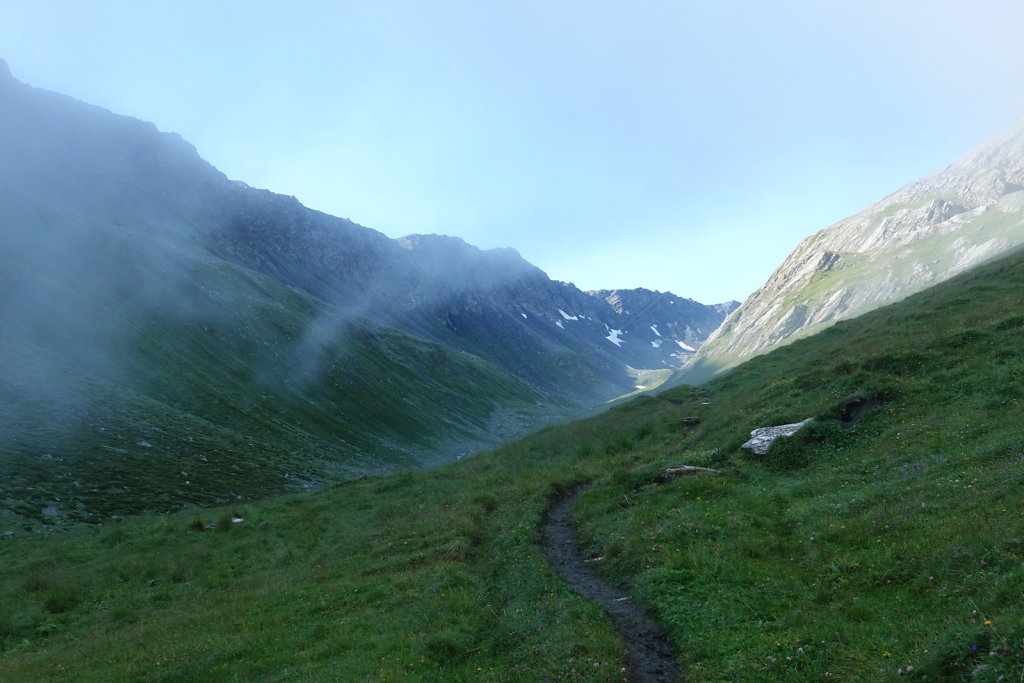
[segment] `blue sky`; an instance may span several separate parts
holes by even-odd
[[[511,246],[555,278],[590,288],[648,287],[711,303],[746,297],[764,281],[798,241],[947,163],[1024,116],[1024,2],[1014,0],[693,2],[682,0],[583,1],[375,0],[364,2],[72,1],[3,0],[0,53],[20,80],[156,123],[159,128],[180,133],[227,176],[293,196],[309,206],[394,235],[434,232],[455,235],[484,248]]]

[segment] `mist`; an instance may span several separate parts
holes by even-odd
[[[408,467],[438,464],[519,435],[527,428],[634,388],[618,346],[607,341],[616,314],[605,300],[554,280],[509,248],[485,250],[444,235],[411,235],[396,240],[357,223],[309,209],[294,198],[229,180],[177,134],[161,132],[152,124],[20,83],[3,70],[0,74],[0,221],[0,465],[6,473],[0,492],[22,503],[16,514],[50,523],[54,513],[88,522],[133,511],[236,500]],[[569,333],[559,311],[579,312]]]
[[[160,185],[190,153],[177,138],[159,135],[152,126],[8,80],[0,90],[0,214],[4,222],[0,240],[2,293],[0,297],[0,353],[6,369],[0,380],[17,399],[4,412],[4,418],[16,417],[30,404],[46,404],[54,423],[82,413],[98,382],[133,387],[130,358],[141,315],[148,310],[184,317],[192,313],[179,307],[178,291],[202,253],[195,247],[195,233],[187,218],[203,201]]]

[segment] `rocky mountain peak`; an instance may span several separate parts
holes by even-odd
[[[483,250],[457,237],[434,234],[412,234],[394,241],[409,254],[412,263],[422,275],[425,283],[438,286],[443,290],[474,288],[484,290],[523,279],[538,277],[547,279],[542,271],[524,259],[515,249],[503,248]]]
[[[396,239],[397,244],[407,251],[414,251],[436,255],[446,254],[472,258],[481,257],[491,259],[498,259],[510,262],[526,262],[515,248],[507,247],[502,247],[491,249],[482,249],[473,245],[458,237],[438,234],[411,234]]]
[[[955,196],[968,209],[999,200],[1003,196],[1024,189],[1024,118],[939,171],[908,185],[892,196],[892,203],[906,202],[922,196],[935,195]]]
[[[6,61],[2,58],[0,58],[0,84],[2,84],[15,81],[12,73]]]

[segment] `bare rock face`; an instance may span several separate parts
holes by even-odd
[[[894,302],[1005,253],[1024,244],[1024,119],[1018,124],[938,172],[910,184],[868,208],[804,240],[776,270],[766,283],[744,302],[707,341],[687,368],[695,382],[793,339],[811,334],[830,324]]]
[[[758,455],[764,455],[773,441],[782,436],[791,436],[813,420],[813,418],[809,418],[800,422],[775,426],[757,428],[751,432],[751,438],[740,447],[749,450]]]

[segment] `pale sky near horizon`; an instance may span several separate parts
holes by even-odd
[[[585,289],[647,287],[710,303],[748,297],[800,240],[953,160],[1024,116],[1024,2],[1013,0],[720,1],[399,0],[270,2],[90,0],[0,0],[0,52],[17,79],[179,132],[207,160],[233,179],[296,197],[309,207],[351,219],[395,237],[411,233],[449,233],[483,248],[511,246],[550,275]]]

